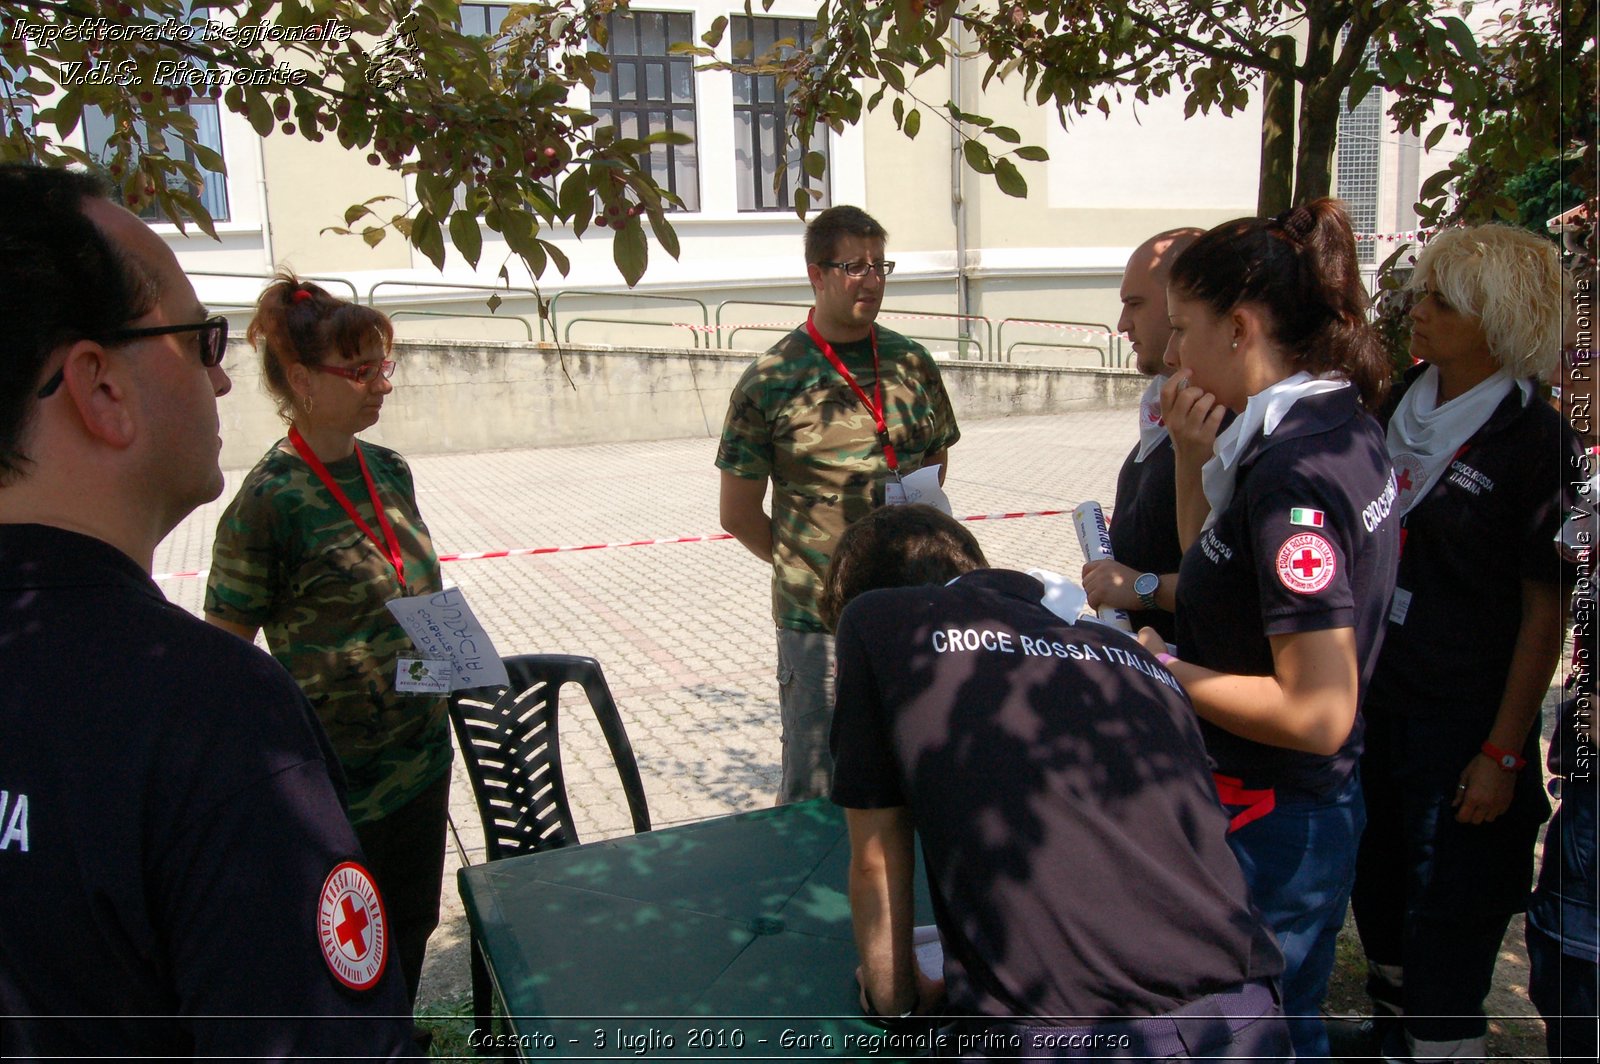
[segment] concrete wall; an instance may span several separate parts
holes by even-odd
[[[656,348],[620,349],[471,341],[397,342],[398,371],[380,423],[364,437],[409,454],[476,451],[504,448],[719,435],[730,391],[752,358],[751,354]],[[1013,365],[949,361],[941,366],[959,419],[969,420],[1136,403],[1146,381],[1133,371]],[[225,364],[234,388],[221,402],[224,468],[249,467],[285,430],[261,384],[258,359],[246,343],[233,341]]]

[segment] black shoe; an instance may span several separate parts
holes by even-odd
[[[1328,1036],[1331,1058],[1348,1061],[1363,1060],[1372,1060],[1380,1056],[1385,1033],[1391,1027],[1398,1025],[1398,1017],[1380,1014],[1372,1017],[1350,1016],[1325,1016],[1325,1027]]]

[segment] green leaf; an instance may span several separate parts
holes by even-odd
[[[470,265],[476,266],[481,253],[482,236],[477,217],[465,210],[456,210],[451,217],[449,225],[451,241]]]
[[[568,173],[559,190],[558,205],[559,217],[569,221],[575,219],[581,214],[587,219],[588,208],[592,201],[587,171],[579,169]]]
[[[994,172],[998,186],[1005,194],[1018,198],[1027,198],[1027,183],[1015,165],[1008,158],[1000,158],[994,162]]]
[[[1009,127],[999,126],[990,126],[988,133],[1004,143],[1013,144],[1021,144],[1021,136],[1017,131]]]
[[[719,44],[728,24],[728,19],[724,16],[719,16],[714,19],[709,28],[701,37],[702,42],[706,45],[714,48]]]
[[[909,138],[914,139],[920,130],[921,120],[920,110],[914,107],[906,116],[904,127],[904,134]]]
[[[344,213],[344,221],[346,226],[353,225],[358,219],[371,212],[369,207],[364,204],[356,204],[347,208]]]
[[[218,153],[202,144],[192,142],[188,146],[196,161],[202,168],[211,172],[221,174],[226,173],[226,168],[223,158]]]
[[[963,154],[969,167],[980,174],[988,174],[993,173],[995,169],[988,150],[985,146],[974,140],[968,139],[963,142]]]
[[[443,270],[445,255],[443,237],[437,217],[429,211],[423,210],[418,212],[413,224],[412,242],[434,265],[437,269]]]
[[[675,230],[663,212],[646,212],[653,232],[664,250],[676,260],[680,255],[680,245]]]
[[[878,71],[883,80],[898,92],[904,92],[906,88],[906,82],[904,74],[898,65],[885,61],[878,64]]]
[[[1347,87],[1346,110],[1353,110],[1367,94],[1377,82],[1378,74],[1376,69],[1363,67],[1354,72]]]
[[[1469,26],[1460,17],[1448,17],[1443,22],[1446,33],[1460,55],[1474,64],[1481,64],[1483,60],[1478,43]],[[1591,32],[1593,27],[1591,22]]]
[[[491,314],[495,313],[504,301],[498,293],[494,293],[486,300],[486,304]]]
[[[820,152],[812,151],[805,154],[803,161],[803,168],[806,174],[814,178],[821,178],[825,172],[827,164],[826,159]]]
[[[1424,151],[1431,151],[1440,141],[1448,130],[1450,124],[1446,123],[1440,123],[1431,130],[1424,143]]]
[[[559,272],[565,277],[570,271],[570,262],[567,256],[556,244],[539,238],[538,243],[548,255],[550,260],[555,264]]]
[[[636,224],[626,224],[617,230],[613,238],[613,259],[629,287],[633,287],[643,275],[648,262],[648,246],[642,228]]]
[[[1016,149],[1012,154],[1019,159],[1032,162],[1044,162],[1049,160],[1049,154],[1047,150],[1041,147],[1033,145],[1026,145]]]
[[[75,90],[67,90],[53,110],[58,136],[63,138],[71,135],[80,121],[83,103],[82,93]]]
[[[386,234],[386,230],[382,227],[376,226],[370,226],[362,229],[362,236],[364,240],[369,247],[376,247],[384,238]]]
[[[271,106],[263,94],[254,90],[245,95],[246,116],[252,128],[258,136],[265,138],[274,130],[275,124]]]

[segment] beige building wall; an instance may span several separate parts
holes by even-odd
[[[407,243],[392,231],[377,247],[369,247],[359,235],[343,236],[321,232],[328,227],[343,227],[345,208],[383,194],[396,197],[400,203],[380,203],[373,206],[386,217],[404,207],[407,189],[401,176],[385,167],[370,166],[363,151],[346,151],[332,135],[317,143],[276,132],[261,141],[273,253],[277,263],[308,273],[410,269],[413,263]]]

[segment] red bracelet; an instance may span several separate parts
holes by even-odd
[[[1481,752],[1492,760],[1501,768],[1507,771],[1518,771],[1526,765],[1526,760],[1513,752],[1501,748],[1486,740],[1482,745]]]

